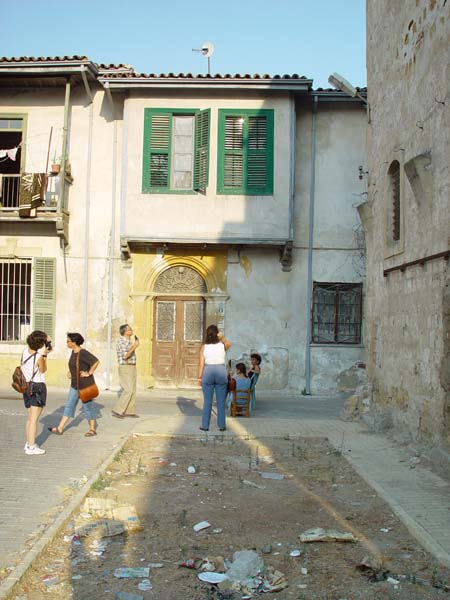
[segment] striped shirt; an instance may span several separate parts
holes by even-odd
[[[128,353],[133,343],[129,337],[121,336],[117,341],[116,347],[118,362],[119,365],[136,365],[136,353],[134,352],[130,355],[128,359],[125,359],[126,354]]]

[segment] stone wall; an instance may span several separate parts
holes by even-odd
[[[366,232],[368,257],[367,308],[368,374],[373,387],[373,412],[387,415],[394,426],[407,431],[415,438],[423,438],[436,443],[450,444],[449,393],[449,262],[442,258],[426,260],[449,249],[450,215],[450,145],[448,131],[450,120],[450,101],[448,90],[450,71],[450,4],[442,0],[407,0],[403,2],[380,0],[367,2],[367,55],[370,120],[368,139],[369,173],[368,203],[362,210]],[[394,239],[392,224],[394,212],[392,184],[388,171],[393,161],[399,162],[400,235],[398,240]],[[396,270],[384,277],[383,271],[422,259],[422,263]]]

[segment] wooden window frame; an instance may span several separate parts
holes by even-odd
[[[274,109],[219,109],[218,114],[218,154],[217,177],[217,194],[254,195],[273,195],[274,181]],[[248,134],[249,126],[249,117],[266,117],[267,139],[265,153],[265,162],[266,184],[264,188],[250,188],[247,182],[249,173],[248,167],[249,157],[252,153],[256,156],[258,150],[252,151],[249,147],[249,138]],[[227,150],[225,147],[226,135],[226,118],[229,117],[241,117],[244,121],[242,151]],[[230,187],[225,185],[225,157],[234,153],[242,155],[243,167],[243,180],[241,187]]]
[[[26,159],[26,142],[28,123],[28,113],[22,113],[0,112],[0,119],[11,120],[22,120],[22,128],[19,130],[7,128],[0,128],[0,131],[4,132],[7,131],[21,131],[22,135],[22,144],[20,148],[20,173],[23,173],[25,169]]]
[[[363,287],[362,283],[333,283],[313,282],[313,298],[311,316],[311,343],[323,345],[341,345],[345,346],[352,345],[360,345],[362,342],[362,306],[363,294],[362,296]],[[328,339],[321,339],[320,334],[315,334],[315,326],[318,322],[318,308],[321,304],[316,301],[316,290],[325,289],[329,291],[334,291],[334,335],[332,340]],[[355,334],[352,340],[342,341],[342,331],[340,331],[339,312],[340,303],[339,301],[341,292],[347,292],[350,291],[359,291],[359,301],[358,320],[353,321],[351,325],[355,327]]]
[[[188,109],[184,108],[180,109],[176,108],[144,108],[143,150],[142,185],[142,194],[192,194],[197,192],[205,194],[209,179],[209,150],[210,128],[210,109],[201,110],[196,108]],[[170,188],[171,174],[172,136],[173,116],[189,115],[194,117],[194,127],[193,136],[194,140],[192,189],[186,190],[178,190]],[[167,155],[167,186],[152,186],[150,179],[151,158],[153,154]],[[152,141],[152,119],[154,115],[167,116],[169,120],[167,135],[168,139],[167,147],[161,148],[151,147]]]

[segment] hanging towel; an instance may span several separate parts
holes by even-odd
[[[16,160],[16,156],[18,151],[18,147],[15,147],[15,148],[7,150],[6,152],[9,159],[14,161]]]
[[[20,179],[19,204],[19,217],[35,217],[37,213],[35,209],[43,204],[45,199],[45,193],[47,185],[47,175],[44,173],[23,173]]]

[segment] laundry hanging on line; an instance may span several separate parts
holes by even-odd
[[[0,159],[6,157],[13,161],[17,160],[16,159],[16,156],[20,146],[19,146],[9,149],[0,149]]]

